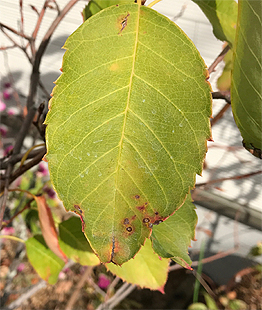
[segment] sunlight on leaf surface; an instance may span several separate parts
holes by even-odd
[[[134,256],[151,233],[153,225],[168,217],[181,206],[190,189],[194,186],[196,173],[201,174],[203,160],[206,152],[206,141],[210,136],[211,95],[205,65],[194,45],[182,31],[170,20],[153,10],[146,7],[134,4],[114,6],[104,10],[91,17],[70,36],[65,45],[66,51],[63,61],[63,73],[56,83],[50,105],[51,109],[47,117],[47,156],[52,182],[66,209],[78,212],[85,222],[85,233],[91,246],[102,262],[124,263]]]
[[[153,290],[158,290],[164,293],[164,286],[166,282],[168,273],[169,259],[164,258],[160,259],[158,255],[153,251],[150,240],[146,240],[145,244],[137,254],[134,258],[125,263],[121,266],[117,266],[112,263],[106,265],[111,272],[119,277],[124,281],[134,284],[138,285],[142,288],[149,288]]]

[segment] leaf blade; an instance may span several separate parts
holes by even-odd
[[[236,27],[237,17],[237,5],[236,1],[232,0],[226,0],[228,1],[220,0],[191,0],[199,6],[209,20],[213,27],[213,33],[219,40],[223,41],[227,41],[232,48],[235,38]]]
[[[47,246],[42,235],[37,235],[31,238],[30,238],[25,242],[26,246],[27,255],[30,262],[33,267],[39,275],[39,276],[50,284],[55,284],[57,281],[59,273],[65,265],[64,261],[54,254]]]
[[[191,269],[190,266],[192,262],[190,258],[187,253],[192,239],[194,240],[195,233],[195,229],[197,222],[197,216],[195,211],[195,207],[192,201],[191,195],[189,194],[186,199],[185,203],[171,216],[165,221],[159,225],[153,228],[153,230],[151,238],[154,251],[161,257],[170,258],[182,266],[188,269]]]
[[[239,15],[236,40],[233,59],[232,88],[232,109],[235,120],[243,138],[244,146],[252,153],[256,156],[261,157],[262,143],[261,130],[262,132],[262,122],[261,118],[262,112],[262,89],[261,82],[262,76],[261,72],[262,65],[261,46],[262,42],[261,37],[261,28],[262,10],[260,1],[239,1]]]
[[[90,246],[81,229],[82,225],[80,219],[77,217],[72,217],[69,219],[59,224],[59,243],[61,248],[67,257],[78,263],[82,265],[93,266],[100,264],[100,262],[96,255],[93,252]]]
[[[164,289],[163,289],[167,279],[168,269],[169,263],[169,259],[161,259],[153,252],[150,241],[146,240],[145,244],[137,254],[135,258],[125,263],[121,266],[117,266],[112,263],[106,265],[107,269],[120,278],[124,281],[134,284],[138,285],[142,288],[148,288],[152,290],[158,290],[164,293]]]
[[[92,248],[103,262],[113,261],[118,264],[124,263],[135,255],[151,232],[151,226],[157,221],[166,219],[182,204],[186,195],[194,185],[195,173],[201,173],[202,164],[206,149],[206,140],[210,135],[209,119],[211,102],[210,87],[206,80],[206,69],[202,59],[192,43],[177,26],[160,14],[150,9],[134,4],[108,8],[98,13],[83,24],[67,41],[62,73],[53,92],[51,108],[47,118],[47,142],[49,167],[53,184],[67,210],[80,210],[86,224],[85,232]],[[109,45],[102,58],[96,56]],[[162,27],[167,35],[163,38]],[[174,54],[174,46],[179,46]],[[144,59],[149,55],[150,62]],[[149,218],[150,223],[142,221]]]

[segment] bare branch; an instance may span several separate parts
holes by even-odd
[[[39,16],[39,13],[36,7],[30,4],[29,6],[31,7],[33,11],[35,11],[38,16]]]
[[[19,0],[20,14],[21,28],[21,30],[20,28],[22,34],[24,34],[24,24],[23,9],[23,0]]]
[[[258,171],[242,175],[239,175],[231,177],[217,179],[208,181],[203,183],[199,183],[195,185],[195,187],[199,187],[209,185],[216,183],[218,183],[229,180],[236,180],[240,179],[247,178],[254,175],[261,174],[262,172],[262,170],[260,170]]]
[[[4,158],[0,159],[0,169],[3,170],[7,169],[9,163],[10,164],[14,165],[19,162],[20,162],[23,157],[25,156],[26,152],[25,153],[21,153],[11,157],[8,159]],[[27,159],[31,159],[38,155],[40,151],[41,152],[44,151],[45,148],[40,148],[42,149],[34,150],[29,153]]]
[[[229,45],[226,45],[224,49],[222,51],[217,57],[215,60],[208,69],[209,74],[210,74],[215,71],[216,66],[222,61],[226,54],[230,49]]]
[[[231,104],[231,97],[229,92],[227,93],[221,92],[217,91],[219,92],[212,92],[212,99],[223,99],[229,104]]]
[[[4,190],[4,192],[1,200],[0,217],[0,230],[2,227],[4,215],[4,213],[6,205],[8,194],[8,188],[10,183],[10,175],[12,170],[12,166],[10,165],[8,165],[7,169],[5,174],[6,178],[5,180],[3,190],[2,188],[1,191]]]
[[[53,22],[47,31],[41,42],[41,43],[35,55],[35,56],[32,73],[31,76],[30,89],[27,102],[27,108],[29,109],[34,103],[37,90],[37,87],[39,83],[39,69],[42,57],[45,51],[53,33],[61,21],[68,12],[79,0],[70,0],[58,16]]]
[[[211,122],[211,127],[215,125],[219,119],[221,119],[224,114],[229,108],[231,105],[228,103],[226,103],[223,107],[218,113],[211,121],[210,124]]]
[[[88,277],[90,277],[93,267],[87,266],[87,268],[81,278],[77,285],[75,291],[74,289],[73,293],[70,298],[65,308],[65,310],[72,310],[74,305],[77,300],[79,295],[82,288],[86,282]]]
[[[19,36],[24,38],[28,40],[28,41],[32,41],[33,39],[33,38],[26,35],[22,32],[20,32],[0,22],[0,27],[3,32],[3,28],[4,28]]]

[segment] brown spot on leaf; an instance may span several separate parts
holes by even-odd
[[[140,195],[135,195],[135,199],[139,199],[140,197]]]
[[[78,205],[74,205],[74,208],[78,211],[73,211],[80,217],[82,224],[82,232],[86,231],[85,230],[85,224],[86,226],[83,216],[83,211]]]
[[[125,224],[129,224],[129,219],[127,218],[124,219],[124,224],[127,225]]]
[[[128,22],[128,18],[130,15],[128,12],[125,16],[121,16],[119,19],[118,23],[120,24],[120,30],[118,34],[118,35],[122,33],[122,32],[126,27]]]
[[[152,224],[154,225],[158,225],[164,221],[162,220],[157,220]]]
[[[136,206],[136,208],[140,211],[144,211],[145,209],[145,205],[141,205],[143,206]]]
[[[150,221],[150,219],[148,218],[144,218],[143,221],[145,223],[149,223]]]

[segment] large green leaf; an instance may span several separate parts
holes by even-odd
[[[108,7],[115,5],[127,3],[133,3],[136,1],[134,0],[90,0],[86,6],[83,11],[83,15],[84,21],[91,17],[91,16]]]
[[[262,37],[261,33],[262,26],[261,22],[262,18],[262,1],[255,1],[239,0],[239,16],[237,29],[236,42],[234,52],[232,82],[232,107],[234,118],[243,138],[244,146],[256,156],[261,157],[262,143],[262,56],[261,50],[262,46]]]
[[[162,257],[168,258],[172,258],[176,262],[182,266],[189,269],[192,262],[187,254],[187,250],[190,245],[192,239],[194,241],[195,229],[197,222],[197,217],[194,204],[192,202],[191,195],[188,195],[184,204],[171,216],[165,221],[159,225],[154,227],[151,238],[155,252]]]
[[[50,110],[47,117],[47,156],[52,182],[66,209],[78,212],[85,223],[85,232],[91,246],[102,262],[111,262],[121,264],[133,257],[151,234],[152,226],[165,219],[181,206],[190,189],[194,186],[196,173],[201,173],[203,160],[206,152],[206,140],[210,135],[209,117],[211,112],[211,97],[209,84],[206,80],[206,67],[194,45],[182,31],[170,20],[153,10],[146,7],[134,4],[111,7],[100,12],[89,19],[74,33],[70,36],[65,45],[67,50],[63,60],[63,73],[59,79],[53,93]]]
[[[164,293],[164,286],[166,282],[168,273],[169,259],[161,258],[153,251],[150,240],[146,240],[145,244],[134,258],[125,263],[121,266],[118,266],[112,263],[106,265],[111,272],[127,282],[138,285],[143,288],[149,288],[153,290],[158,290]]]
[[[59,224],[59,243],[62,250],[68,258],[70,258],[74,261],[79,263],[82,265],[86,265],[93,266],[99,264],[100,262],[96,255],[93,252],[91,248],[82,231],[82,227],[81,220],[77,217],[73,217]]]
[[[42,235],[37,235],[28,239],[26,242],[26,250],[29,261],[40,277],[47,281],[50,284],[55,284],[58,278],[58,276],[65,264],[64,261],[54,254],[47,246]]]
[[[237,4],[235,0],[191,0],[199,6],[209,20],[213,27],[213,33],[219,40],[226,41],[232,46],[234,42],[235,37],[238,9]]]

